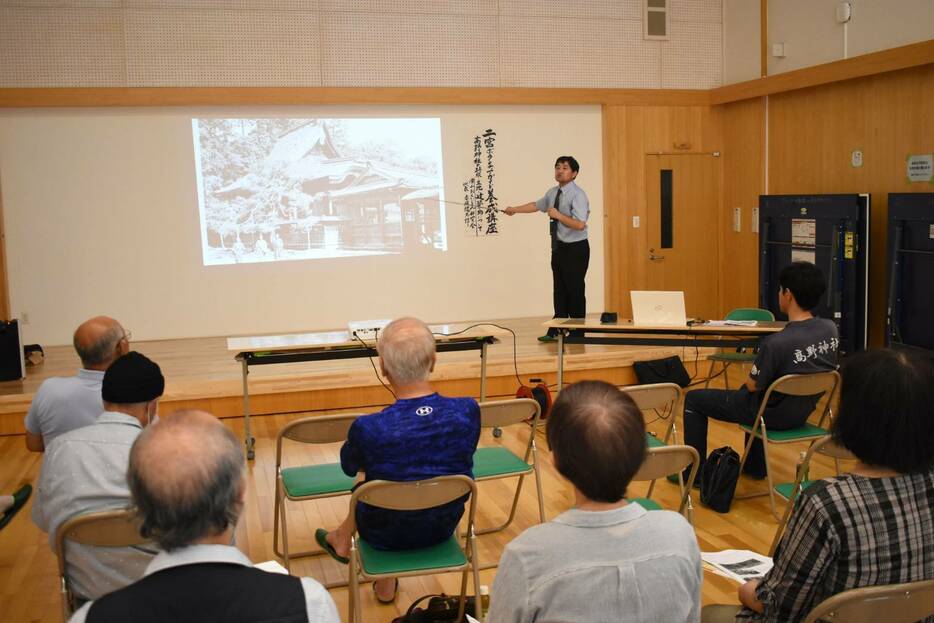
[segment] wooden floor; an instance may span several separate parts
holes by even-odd
[[[0,531],[0,620],[9,623],[32,621],[57,622],[61,620],[55,559],[49,548],[46,535],[38,530],[30,521],[31,501],[4,530]],[[272,546],[276,432],[297,414],[255,417],[254,430],[257,439],[256,460],[248,466],[248,501],[237,531],[237,544],[255,563],[274,558]],[[768,509],[767,497],[735,501],[730,513],[721,515],[702,507],[694,494],[694,518],[699,546],[705,551],[739,548],[766,552],[777,526]],[[427,593],[455,592],[460,584],[458,575],[402,579],[399,598],[394,605],[378,605],[367,585],[361,589],[364,622],[389,622],[417,598]],[[315,527],[334,527],[346,512],[346,497],[327,502],[290,505],[288,515],[293,549],[310,546]],[[9,493],[21,482],[36,482],[42,456],[26,452],[22,435],[0,436],[0,492]],[[480,537],[480,562],[497,561],[505,544],[538,519],[534,491],[530,481],[523,490],[517,520],[504,532]],[[512,498],[508,480],[480,483],[478,522],[483,527],[504,518]],[[546,514],[549,519],[571,507],[570,489],[553,470],[545,443],[540,444]],[[324,582],[339,580],[347,569],[323,557],[294,561],[292,573],[308,575]],[[338,460],[338,446],[315,448],[289,446],[285,451],[286,465]],[[735,602],[735,585],[725,579],[705,572],[702,594],[704,603]],[[776,476],[785,481],[792,479],[794,461],[804,446],[788,445],[773,453]],[[740,449],[743,437],[736,427],[712,421],[710,433],[710,449],[728,444]],[[676,504],[677,486],[659,481],[654,497],[669,509]],[[517,450],[522,441],[518,432],[507,431],[500,441],[485,436],[480,444],[504,443]],[[335,589],[331,592],[345,621],[347,613],[347,589]],[[812,472],[813,476],[829,475],[832,468],[829,464],[819,464]],[[242,419],[233,418],[224,420],[238,434],[242,433]],[[481,583],[493,585],[495,568],[481,573]],[[644,485],[632,485],[630,495],[642,494]],[[731,379],[734,388],[742,375],[738,369]],[[661,432],[661,422],[652,422],[648,428]],[[763,484],[740,481],[741,489]]]

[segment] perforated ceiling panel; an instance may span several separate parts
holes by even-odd
[[[503,16],[502,47],[503,86],[568,88],[575,87],[610,88],[659,88],[659,55],[657,42],[642,40],[642,22],[627,20],[591,20]]]
[[[0,0],[0,87],[135,86],[491,86],[626,88],[708,88],[721,83],[721,0],[670,0],[671,42],[643,40],[643,0],[341,0]]]
[[[684,21],[698,23],[722,23],[722,9],[720,0],[669,0],[672,21]]]
[[[127,12],[128,81],[131,86],[320,86],[318,20],[316,12],[284,11],[226,10],[133,9]]]
[[[712,88],[720,85],[722,68],[721,31],[721,24],[698,24],[673,21],[670,26],[670,41],[661,42],[661,88],[682,88],[705,89]]]
[[[416,13],[443,15],[457,14],[464,15],[497,15],[499,0],[317,0],[321,11],[336,12],[346,12],[385,13],[403,14]]]
[[[501,0],[501,12],[505,15],[537,16],[571,20],[587,19],[641,20],[642,10],[642,0],[579,0],[572,2],[565,0]]]
[[[417,14],[403,15],[382,15],[351,13],[322,13],[322,76],[325,84],[337,86],[495,86],[499,85],[496,17],[479,16],[466,20],[461,16]]]
[[[122,13],[120,9],[92,8],[39,8],[1,7],[0,12],[0,86],[31,87],[47,86],[78,87],[124,86],[125,82],[124,41]]]

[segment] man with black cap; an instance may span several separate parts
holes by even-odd
[[[55,534],[59,526],[70,518],[85,513],[128,506],[131,500],[126,478],[131,446],[139,434],[156,416],[158,401],[164,390],[164,378],[158,365],[137,352],[129,352],[118,359],[107,369],[102,382],[103,412],[92,425],[74,430],[59,436],[47,447],[33,507],[33,520],[39,528],[48,533],[51,547],[55,549]],[[151,548],[103,548],[68,543],[66,571],[75,594],[82,600],[94,599],[131,583],[140,577],[156,552]]]

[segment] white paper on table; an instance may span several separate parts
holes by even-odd
[[[725,550],[720,552],[702,552],[702,560],[711,566],[715,572],[739,583],[744,583],[751,580],[760,579],[772,568],[773,562],[771,558],[748,550]]]
[[[278,573],[288,575],[288,571],[276,560],[271,560],[265,562],[257,563],[253,566],[256,568],[267,572]]]

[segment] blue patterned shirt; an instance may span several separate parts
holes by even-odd
[[[341,450],[341,466],[346,474],[352,476],[364,470],[367,480],[416,481],[443,475],[463,474],[472,477],[473,459],[480,433],[480,413],[478,403],[471,398],[447,398],[435,393],[424,397],[399,400],[378,413],[358,418],[350,428],[347,439]],[[460,500],[425,511],[393,511],[371,507],[363,504],[358,505],[356,519],[361,536],[374,548],[388,550],[410,549],[434,545],[450,537],[464,512],[464,500]]]

